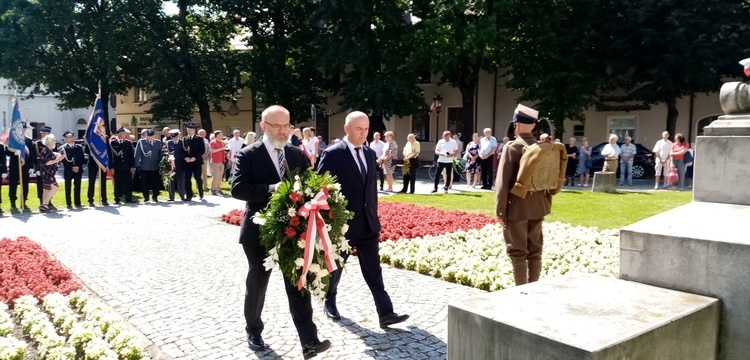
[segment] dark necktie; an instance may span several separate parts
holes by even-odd
[[[356,155],[357,160],[358,160],[360,172],[363,182],[366,181],[366,169],[364,164],[360,156],[360,153],[361,147],[355,147]]]
[[[285,172],[285,168],[284,163],[285,159],[284,150],[282,149],[275,149],[277,153],[277,157],[279,165],[278,166],[278,172],[281,180],[285,179],[284,178]]]

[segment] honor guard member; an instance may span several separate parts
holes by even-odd
[[[144,202],[148,202],[150,198],[149,194],[152,192],[153,196],[153,202],[158,202],[157,196],[160,190],[160,178],[159,173],[162,154],[162,142],[154,139],[155,135],[155,130],[147,130],[145,139],[140,139],[137,143],[135,151],[135,167],[139,170],[140,176],[140,187],[144,198]]]
[[[165,146],[166,152],[165,156],[168,156],[170,162],[172,167],[173,172],[175,172],[174,176],[171,177],[168,189],[169,201],[174,201],[175,197],[175,191],[178,191],[178,188],[176,180],[177,178],[177,163],[175,160],[175,152],[177,148],[179,141],[180,129],[172,129],[169,133],[169,141],[168,139]],[[184,201],[184,193],[180,193],[180,198]]]
[[[8,175],[9,185],[9,197],[11,204],[11,210],[16,210],[17,190],[19,183],[22,185],[22,198],[26,206],[23,210],[28,209],[27,204],[29,188],[29,181],[31,174],[35,172],[34,167],[37,160],[36,154],[33,150],[34,146],[32,139],[25,137],[24,142],[26,149],[18,149],[26,152],[26,158],[21,167],[20,175],[19,172],[19,157],[14,150],[12,151],[6,147],[6,153],[9,157]],[[23,122],[22,126],[24,133],[27,128],[27,123]]]
[[[132,185],[133,175],[135,171],[134,154],[133,146],[129,139],[129,131],[121,127],[116,131],[117,139],[110,141],[110,147],[112,155],[111,166],[114,171],[114,188],[115,204],[119,204],[124,195],[126,203],[133,203],[132,194]]]
[[[100,194],[103,206],[108,206],[107,197],[107,178],[106,173],[107,169],[102,170],[96,162],[95,157],[91,154],[89,146],[87,145],[84,150],[88,157],[88,161],[87,165],[88,169],[88,189],[87,194],[89,206],[94,207],[95,205],[95,190],[97,187],[97,177],[100,181],[101,190]],[[111,149],[107,145],[108,158],[112,161]]]
[[[191,178],[195,179],[200,199],[203,200],[202,167],[202,157],[205,152],[205,147],[203,139],[196,135],[196,126],[191,123],[186,125],[187,132],[187,136],[181,139],[176,150],[175,160],[176,164],[180,161],[184,171],[178,171],[177,175],[178,189],[180,186],[184,187],[185,200],[191,201],[193,196],[192,183]],[[181,195],[184,192],[180,191]]]
[[[2,201],[2,187],[3,179],[7,178],[7,172],[8,170],[6,164],[6,158],[7,160],[6,152],[6,148],[4,144],[0,141],[0,216],[2,213],[2,207],[1,209]]]
[[[40,153],[40,149],[45,146],[43,142],[44,137],[50,134],[52,130],[50,126],[43,126],[39,131],[40,135],[39,139],[34,141],[34,146],[35,158],[36,158],[34,171],[37,185],[37,193],[41,204],[43,201],[43,180],[41,175],[41,171],[44,165],[39,155]],[[50,201],[48,205],[50,209],[55,209],[55,206]],[[59,152],[58,144],[55,144],[54,152]]]
[[[66,205],[70,209],[74,203],[77,208],[81,208],[81,182],[83,171],[83,167],[85,160],[83,147],[75,142],[75,138],[72,132],[66,131],[63,135],[66,143],[62,148],[62,152],[64,156],[63,162],[64,172]],[[71,190],[73,190],[73,197],[74,202],[71,201]]]

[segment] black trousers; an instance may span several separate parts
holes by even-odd
[[[100,193],[102,202],[107,202],[107,187],[106,174],[101,171],[97,164],[88,164],[88,191],[87,195],[89,203],[95,203],[95,190],[97,186],[97,178],[99,178],[101,186],[101,191]]]
[[[489,156],[488,158],[482,159],[480,163],[481,169],[481,173],[483,188],[490,188],[494,185],[493,172],[493,156]]]
[[[446,163],[438,162],[438,166],[434,182],[434,189],[437,191],[440,180],[442,177],[442,171],[445,170],[446,174],[446,183],[444,187],[447,190],[452,183],[452,179],[454,171],[453,172],[452,162]]]
[[[416,173],[419,166],[419,160],[416,158],[412,158],[405,161],[409,161],[409,167],[410,169],[409,174],[403,174],[403,189],[400,191],[405,193],[407,192],[414,193],[415,189]],[[411,191],[408,189],[411,188]]]
[[[266,256],[266,250],[261,246],[254,246],[242,244],[249,266],[246,282],[246,292],[244,306],[244,314],[246,321],[246,332],[251,335],[261,335],[264,325],[261,318],[271,271],[264,268],[263,260]],[[284,283],[291,315],[302,345],[318,340],[316,326],[312,319],[313,313],[310,294],[298,291],[288,278],[284,277]]]
[[[160,191],[160,178],[158,170],[140,170],[140,187],[143,194],[144,201],[147,201],[150,197],[150,192],[154,193],[153,194],[153,199],[155,202]]]
[[[203,195],[202,172],[202,165],[200,164],[195,165],[191,164],[184,169],[184,180],[185,192],[187,200],[191,200],[194,194],[192,184],[192,179],[195,179],[199,194],[199,198],[203,198],[204,194]]]
[[[79,171],[76,173],[71,169],[66,167],[64,170],[65,190],[66,204],[69,207],[74,204],[77,206],[81,206],[81,181],[83,172],[81,167],[79,167]],[[71,189],[73,192],[73,198],[74,202],[71,202]]]
[[[41,175],[36,175],[35,181],[36,181],[37,186],[36,188],[39,201],[40,199],[40,204],[43,203],[43,197],[44,183]],[[52,199],[51,198],[48,205],[52,205]]]
[[[355,240],[350,240],[350,246],[356,247],[362,275],[372,294],[378,315],[383,316],[393,313],[393,304],[389,296],[384,287],[379,252],[379,233],[368,237]],[[337,294],[337,288],[342,276],[342,267],[331,273],[329,288],[326,296],[326,300],[335,301]],[[349,254],[342,254],[345,263],[348,258]]]
[[[15,169],[9,169],[8,177],[9,185],[9,198],[12,205],[14,206],[17,199],[17,189],[19,185],[19,172],[17,168]],[[26,167],[22,167],[23,174],[21,179],[22,193],[24,203],[28,200],[29,184],[29,178],[28,171],[29,171]]]
[[[132,182],[133,180],[132,175],[129,169],[114,169],[114,191],[115,201],[117,202],[121,201],[122,197],[124,196],[126,202],[132,202]]]
[[[380,182],[380,189],[382,190],[384,186],[385,175],[384,172],[383,168],[381,166],[377,166],[377,172]]]

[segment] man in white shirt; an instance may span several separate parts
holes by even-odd
[[[380,159],[383,155],[383,151],[386,144],[381,140],[381,135],[378,131],[373,134],[373,140],[370,145],[370,148],[375,151],[377,158],[378,165],[381,165]],[[380,181],[380,190],[383,191],[384,187],[384,178],[385,180],[384,172],[381,166],[377,166],[377,171]]]
[[[633,186],[633,174],[632,172],[633,168],[634,158],[637,152],[636,146],[632,143],[632,139],[630,136],[626,136],[624,145],[620,146],[620,176],[619,185],[623,185],[625,182],[625,174],[627,171],[627,181],[629,186]]]
[[[481,189],[487,190],[491,190],[494,182],[493,171],[494,159],[497,149],[497,140],[492,134],[492,130],[486,127],[483,131],[484,137],[481,138],[480,143],[480,161],[482,181],[483,185]]]
[[[245,144],[244,139],[240,137],[240,131],[236,129],[233,132],[233,138],[229,140],[228,144],[229,152],[229,160],[231,167],[231,174],[234,174],[235,165],[237,153],[243,148]]]
[[[607,172],[612,172],[616,174],[618,165],[618,160],[620,153],[620,149],[617,143],[618,139],[619,139],[617,135],[611,134],[609,138],[609,143],[602,148],[601,154],[604,158],[604,165],[602,171]]]
[[[443,134],[443,138],[436,145],[435,150],[435,154],[438,155],[438,166],[435,178],[434,188],[432,193],[436,193],[438,190],[438,186],[440,179],[440,175],[444,169],[446,173],[446,179],[444,189],[447,194],[452,183],[453,177],[453,170],[452,168],[455,155],[459,152],[458,146],[455,140],[451,139],[451,132],[446,130]]]
[[[669,159],[673,143],[669,139],[669,132],[665,131],[662,134],[662,140],[657,141],[652,151],[655,155],[655,185],[654,190],[658,189],[659,180],[663,172],[666,176],[666,172],[668,169],[667,162]],[[664,186],[666,187],[668,185],[665,178]]]

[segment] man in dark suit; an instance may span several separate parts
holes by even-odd
[[[9,157],[8,175],[9,185],[9,196],[11,204],[11,210],[17,210],[16,206],[17,194],[17,189],[20,184],[22,188],[21,195],[25,206],[22,210],[26,211],[28,207],[26,203],[28,199],[29,185],[29,180],[32,172],[34,172],[34,166],[37,160],[37,154],[34,150],[34,144],[31,138],[25,137],[24,142],[26,149],[17,149],[20,151],[26,151],[26,156],[25,161],[21,167],[21,171],[19,174],[19,159],[16,153],[8,148],[6,148],[6,153]],[[25,122],[22,125],[24,132],[28,128]]]
[[[182,171],[178,171],[176,175],[178,188],[183,185],[186,201],[191,201],[193,196],[192,183],[191,177],[195,179],[199,194],[200,199],[203,200],[202,168],[203,158],[205,151],[205,144],[202,137],[196,136],[196,126],[192,123],[186,125],[187,135],[179,142],[175,152],[175,162],[181,162]],[[183,191],[179,190],[182,196]]]
[[[95,205],[95,190],[97,187],[97,178],[100,180],[100,192],[101,202],[103,206],[108,206],[107,197],[107,181],[106,170],[102,171],[96,162],[95,157],[91,153],[89,146],[84,147],[87,155],[88,153],[88,162],[87,166],[88,170],[88,189],[87,194],[89,206],[94,207]],[[113,162],[113,158],[109,146],[107,150],[109,160]]]
[[[135,151],[135,166],[140,172],[140,187],[144,198],[143,202],[148,202],[152,193],[153,202],[158,202],[157,197],[160,190],[160,178],[159,173],[162,156],[162,146],[161,141],[154,139],[155,135],[155,130],[147,130],[145,138],[140,139],[137,143]]]
[[[125,202],[129,203],[133,203],[132,192],[133,175],[135,171],[134,152],[133,146],[128,137],[130,132],[123,128],[117,129],[117,139],[110,141],[110,148],[112,155],[111,167],[114,169],[114,188],[115,204],[120,204],[123,196],[125,197]]]
[[[7,157],[6,156],[6,149],[5,145],[1,142],[0,143],[0,205],[2,205],[2,191],[3,175],[6,175],[8,170],[6,164]],[[0,214],[2,214],[2,210],[0,207]]]
[[[63,135],[67,144],[61,147],[65,157],[63,160],[65,187],[66,204],[69,209],[73,206],[72,198],[76,207],[78,208],[82,207],[81,200],[81,183],[83,171],[84,157],[84,151],[82,146],[75,143],[75,138],[72,132],[66,131]],[[74,194],[71,198],[71,191]]]
[[[267,254],[266,249],[260,244],[260,226],[252,221],[252,215],[266,207],[272,195],[287,172],[296,169],[304,169],[310,166],[308,161],[302,150],[286,143],[291,129],[289,113],[284,107],[273,105],[263,111],[260,125],[265,134],[261,140],[244,148],[237,155],[231,193],[234,198],[246,201],[245,215],[241,225],[240,238],[249,266],[246,282],[247,287],[244,308],[249,347],[256,352],[267,348],[262,338],[261,333],[264,327],[261,316],[271,271],[265,269],[263,261]],[[285,277],[284,282],[291,314],[303,348],[303,355],[306,360],[330,348],[330,340],[318,341],[316,325],[313,321],[310,294],[299,292],[290,279]]]
[[[373,296],[379,318],[381,329],[405,321],[410,316],[394,314],[392,302],[384,287],[379,254],[379,235],[381,228],[377,211],[378,204],[376,174],[376,154],[371,148],[363,146],[369,130],[369,118],[362,112],[356,111],[349,114],[346,118],[344,129],[347,136],[339,143],[328,146],[322,154],[318,169],[319,173],[329,172],[339,180],[342,194],[348,199],[347,209],[354,213],[353,219],[348,222],[349,229],[345,235],[352,247],[356,248],[363,276]],[[340,268],[332,273],[324,306],[326,315],[336,321],[341,318],[336,305],[337,287],[343,274]],[[349,254],[343,254],[345,262]]]
[[[176,129],[172,129],[169,133],[170,138],[166,143],[166,155],[169,159],[170,155],[174,174],[171,178],[168,188],[168,194],[169,198],[168,201],[174,201],[175,197],[175,192],[179,190],[184,192],[179,192],[180,200],[185,200],[184,188],[177,187],[177,174],[182,171],[182,161],[177,161],[176,155],[176,151],[180,138],[180,130]],[[183,184],[184,182],[184,176],[183,179]]]

